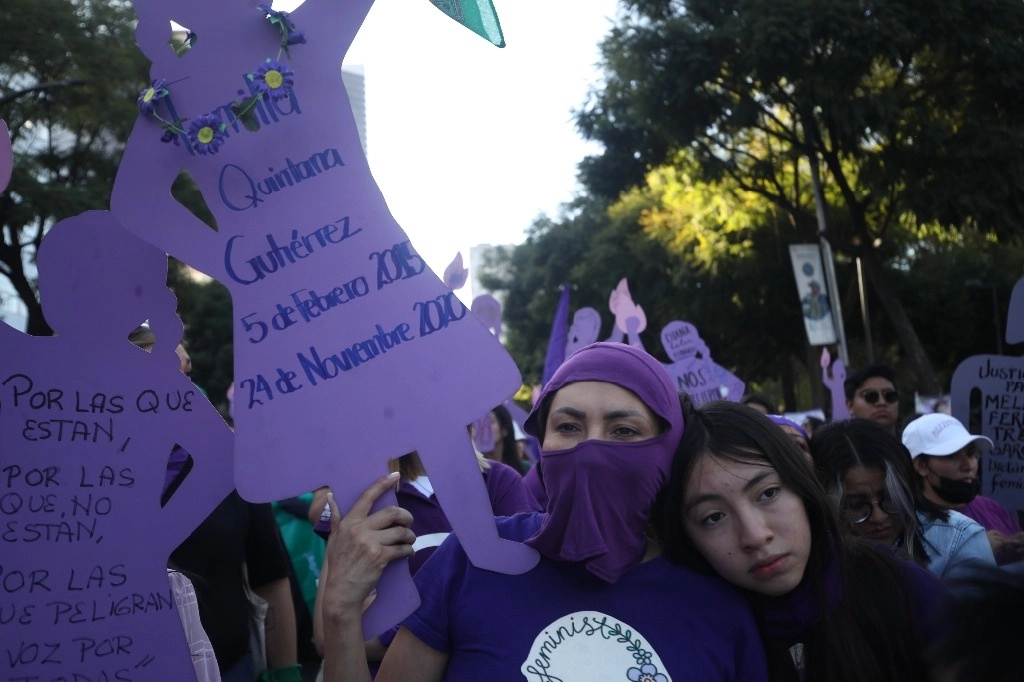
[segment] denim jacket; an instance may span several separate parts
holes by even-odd
[[[973,567],[997,565],[985,529],[972,519],[954,510],[948,510],[948,520],[930,519],[918,511],[918,519],[929,561],[927,568],[944,582],[953,578],[962,577]]]

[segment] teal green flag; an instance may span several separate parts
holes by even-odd
[[[503,37],[495,8],[490,0],[431,0],[432,4],[450,17],[498,47],[504,47],[505,43]]]

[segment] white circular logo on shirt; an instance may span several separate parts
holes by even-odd
[[[521,671],[526,679],[532,682],[588,682],[596,679],[629,682],[671,682],[671,678],[657,654],[635,628],[603,613],[592,611],[581,611],[562,617],[551,624],[535,639],[528,656],[521,666]]]

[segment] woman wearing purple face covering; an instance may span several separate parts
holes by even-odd
[[[764,655],[754,620],[744,600],[722,581],[668,562],[648,531],[651,506],[668,477],[674,452],[683,432],[682,410],[673,383],[661,364],[641,350],[620,343],[598,343],[583,348],[566,360],[548,383],[524,428],[539,439],[548,503],[545,513],[527,513],[497,519],[501,536],[526,543],[543,555],[537,567],[514,577],[473,567],[453,534],[415,574],[422,605],[403,624],[376,676],[377,682],[487,679],[491,682],[600,679],[661,682],[736,680],[759,682],[767,679]],[[369,681],[362,641],[361,612],[386,562],[411,554],[408,514],[394,507],[368,514],[374,500],[394,479],[387,477],[370,487],[343,518],[332,504],[332,530],[327,552],[332,567],[324,593],[325,682]]]

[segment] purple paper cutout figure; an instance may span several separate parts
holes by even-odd
[[[180,370],[175,348],[183,334],[174,296],[166,286],[167,256],[128,233],[106,212],[94,211],[58,222],[44,237],[38,254],[40,299],[55,336],[36,338],[0,324],[0,496],[4,501],[2,578],[7,599],[0,602],[0,619],[6,653],[0,659],[0,678],[7,680],[197,679],[168,576],[168,556],[232,490],[232,432],[213,406]],[[169,455],[176,443],[192,453],[194,465],[178,492],[160,507]],[[148,354],[128,341],[128,333],[148,318],[160,342]]]
[[[626,278],[622,278],[609,297],[609,308],[614,316],[614,326],[612,336],[607,340],[624,342],[637,348],[644,349],[638,335],[646,329],[646,316],[642,307],[634,302],[631,296]]]
[[[699,353],[700,348],[704,345],[695,326],[687,322],[677,320],[668,323],[662,330],[660,337],[662,346],[670,360],[674,362],[690,358]]]
[[[679,391],[688,393],[695,404],[699,405],[712,400],[724,399],[734,401],[738,401],[744,393],[745,383],[729,370],[714,362],[707,346],[700,337],[695,326],[687,322],[677,320],[669,323],[662,329],[661,336],[662,345],[672,362],[665,367],[675,381]]]
[[[838,421],[848,419],[850,414],[846,401],[845,389],[846,371],[845,363],[839,357],[832,363],[828,347],[823,347],[820,363],[822,370],[822,383],[829,388],[831,397],[831,412],[830,417],[831,421]]]
[[[423,261],[389,211],[364,156],[339,67],[373,0],[308,0],[288,16],[307,39],[281,58],[294,80],[283,99],[263,99],[254,110],[262,128],[247,132],[229,111],[231,103],[256,93],[253,71],[278,52],[281,37],[252,0],[135,0],[138,45],[152,62],[151,78],[165,80],[170,94],[158,104],[174,116],[194,121],[211,112],[228,125],[216,154],[196,154],[181,134],[164,144],[159,123],[140,115],[128,140],[113,190],[112,211],[129,230],[229,287],[234,307],[235,475],[238,492],[252,502],[287,498],[326,484],[331,487],[341,509],[346,511],[365,487],[386,472],[386,461],[416,449],[430,472],[435,494],[474,565],[509,573],[522,573],[536,564],[539,555],[524,545],[499,539],[466,426],[520,387],[519,371],[496,337],[485,329]],[[368,637],[376,636],[413,611],[420,600],[403,561],[388,566],[362,623]],[[218,225],[212,230],[172,198],[169,189],[182,168],[193,177]],[[170,20],[190,29],[198,38],[180,58],[168,45]],[[376,506],[397,504],[390,492]]]
[[[737,402],[741,399],[745,391],[746,386],[745,382],[738,377],[732,372],[726,368],[713,362],[718,371],[719,391],[721,399]]]
[[[1024,413],[1024,357],[992,354],[970,356],[959,364],[952,375],[950,389],[951,414],[974,433],[978,433],[971,421],[972,393],[978,390],[981,433],[992,440],[993,446],[981,457],[982,470],[979,474],[982,481],[982,494],[992,497],[1010,510],[1024,510],[1024,472],[1019,464],[1024,454],[1024,429],[1021,418]],[[1024,276],[1015,283],[1009,302],[1005,338],[1008,344],[1024,342]]]
[[[4,120],[0,118],[0,192],[3,192],[7,187],[11,178],[13,167],[13,153],[11,139],[9,134],[9,130]]]
[[[471,304],[471,309],[473,314],[495,337],[500,338],[502,333],[502,307],[499,301],[493,296],[489,294],[482,294],[475,297]]]
[[[469,269],[464,266],[461,251],[459,251],[451,263],[446,268],[443,275],[443,281],[446,286],[453,290],[457,290],[463,287],[468,279]]]
[[[564,355],[565,359],[580,349],[597,341],[600,333],[601,321],[600,313],[595,308],[589,307],[578,308],[574,313],[573,320],[568,331]]]

